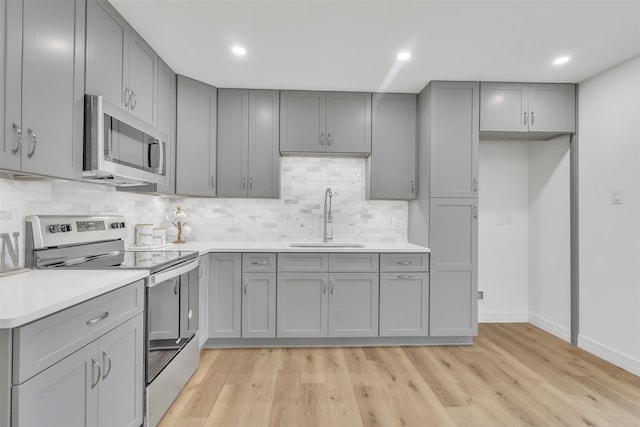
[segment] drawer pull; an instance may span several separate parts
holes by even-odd
[[[269,263],[266,261],[252,261],[251,264],[254,265],[266,266]]]
[[[400,279],[410,279],[413,277],[410,275],[398,275],[397,278]]]
[[[410,265],[413,263],[410,261],[398,261],[397,264],[402,265]]]
[[[101,374],[100,371],[100,366],[97,360],[96,359],[92,357],[92,363],[95,368],[97,368],[97,373],[97,379],[93,380],[96,376],[94,376],[95,370],[92,370],[92,380],[91,389],[95,388],[97,385],[100,379]]]
[[[112,364],[110,356],[107,352],[103,350],[103,365],[107,365],[108,367],[102,376],[102,380],[105,380],[108,376],[109,375],[111,370]],[[108,361],[108,366],[107,364]]]
[[[86,322],[87,325],[91,325],[101,321],[105,319],[109,316],[109,310],[101,315]]]

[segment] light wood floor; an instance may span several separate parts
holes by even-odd
[[[161,426],[385,426],[583,426],[640,426],[640,378],[570,345],[528,324],[482,324],[473,346],[356,348],[310,348],[206,350],[201,353],[201,365],[162,421]]]

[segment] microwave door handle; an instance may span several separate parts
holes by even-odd
[[[160,142],[157,138],[154,138],[152,142],[147,145],[147,161],[149,168],[155,172],[159,171],[160,167],[160,161],[162,157],[161,149],[162,150]]]
[[[160,155],[159,163],[158,172],[161,175],[165,175],[166,171],[166,142],[159,139],[157,139],[159,145],[160,151],[159,155]]]

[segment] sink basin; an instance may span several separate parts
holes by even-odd
[[[289,247],[312,248],[363,248],[364,246],[363,244],[349,243],[292,243]]]

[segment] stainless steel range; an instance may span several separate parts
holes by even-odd
[[[125,251],[126,223],[124,217],[115,215],[93,216],[48,216],[30,216],[26,218],[26,267],[42,269],[141,269],[150,271],[146,280],[145,323],[146,388],[145,425],[155,426],[199,365],[198,330],[198,300],[199,262],[198,253],[194,251]]]

